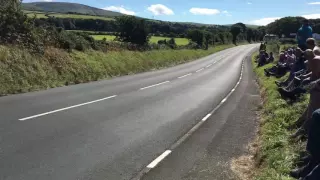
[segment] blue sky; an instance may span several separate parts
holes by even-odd
[[[49,1],[70,2],[79,3],[99,8],[121,12],[127,14],[133,14],[141,17],[152,18],[160,20],[186,22],[193,22],[211,24],[230,24],[240,22],[259,25],[265,25],[279,18],[286,16],[303,16],[307,18],[320,18],[320,1],[296,0],[267,0],[269,1],[261,0],[25,0],[22,2]]]

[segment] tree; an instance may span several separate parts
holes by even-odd
[[[117,39],[123,42],[129,42],[140,45],[144,45],[144,44],[148,43],[149,39],[148,32],[149,32],[148,27],[144,19],[139,19],[133,16],[121,16],[116,18],[117,25],[119,26],[117,37]]]
[[[313,26],[313,32],[316,33],[320,34],[320,23]]]
[[[231,31],[233,38],[233,43],[236,44],[238,35],[241,33],[241,27],[237,25],[234,25],[232,26],[231,27],[230,33]]]
[[[246,34],[247,32],[247,40],[250,44],[253,39],[254,41],[254,33],[252,29],[250,28],[248,28]]]
[[[187,38],[196,43],[197,43],[198,46],[202,47],[205,41],[204,31],[203,30],[193,29],[195,30],[190,30],[188,33]]]

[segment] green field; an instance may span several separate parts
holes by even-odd
[[[95,40],[103,40],[101,39],[105,38],[109,41],[110,41],[114,40],[115,36],[111,35],[91,35],[93,36]],[[167,39],[165,40],[170,40],[170,38],[168,37],[162,37],[156,36],[152,36],[150,39],[150,43],[158,43],[159,40],[162,40]],[[176,44],[179,45],[187,45],[189,42],[189,40],[185,38],[175,38]]]
[[[105,38],[108,40],[106,41],[113,41],[114,40],[116,36],[112,35],[92,35],[92,37],[96,40],[101,40]]]
[[[35,14],[37,18],[49,18],[45,15],[47,14],[49,17],[64,18],[81,19],[98,19],[110,21],[110,20],[114,20],[114,18],[99,16],[85,15],[75,14],[71,14],[53,13],[46,13],[34,11],[25,11],[25,12],[29,17],[33,17]]]

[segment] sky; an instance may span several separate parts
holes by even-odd
[[[310,19],[320,18],[320,1],[304,0],[222,0],[23,0],[23,2],[34,2],[38,1],[55,2],[70,2],[83,4],[99,8],[147,18],[167,21],[184,22],[190,22],[210,24],[233,24],[238,22],[242,22],[248,24],[261,25],[265,25],[285,16],[301,16]]]

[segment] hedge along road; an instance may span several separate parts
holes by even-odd
[[[157,157],[162,154],[178,140],[222,102],[226,101],[225,97],[232,91],[239,79],[243,59],[258,46],[256,45],[245,45],[228,49],[198,60],[163,70],[116,78],[109,80],[52,89],[44,91],[9,96],[0,98],[0,112],[1,116],[0,125],[0,179],[23,179],[27,180],[48,179],[130,179],[137,176],[145,167],[154,168],[158,162]],[[163,156],[171,153],[167,151]]]

